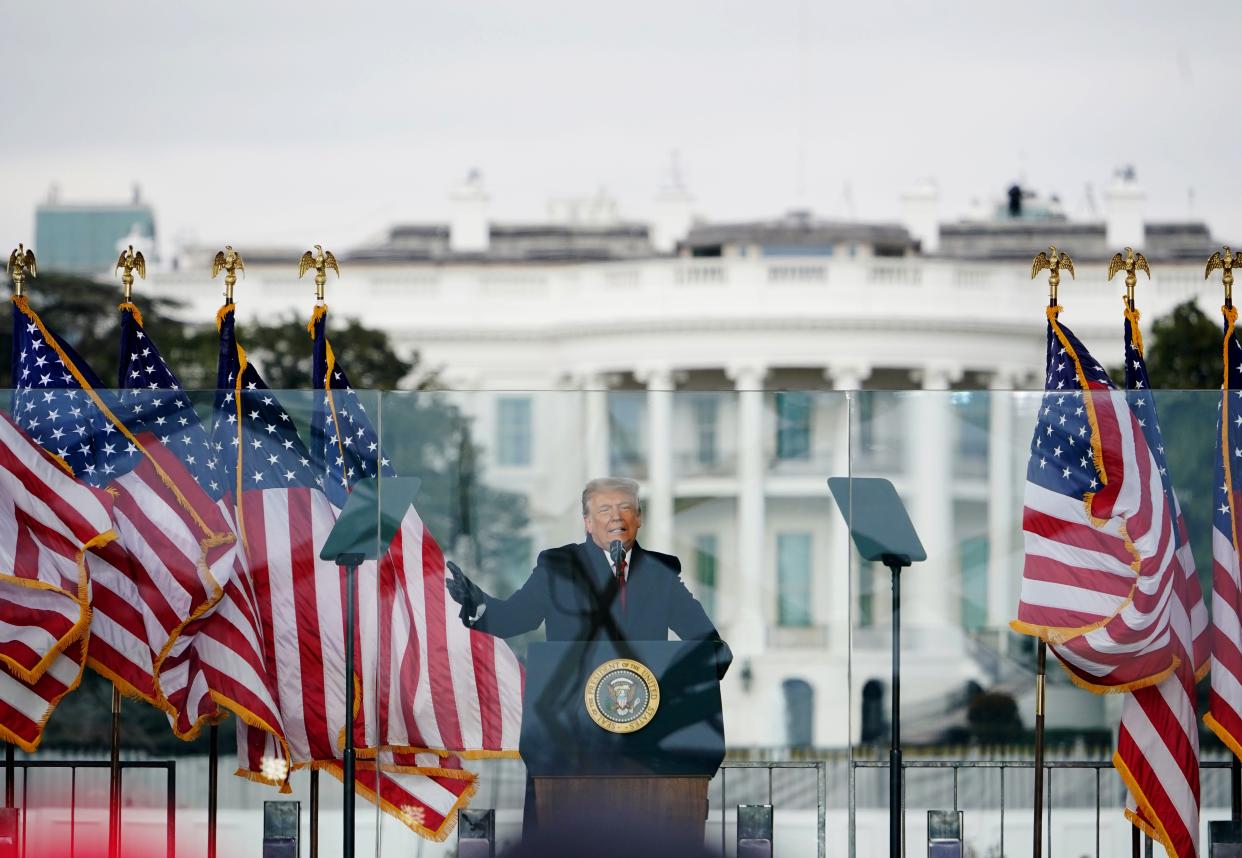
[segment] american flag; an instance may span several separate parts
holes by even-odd
[[[91,584],[90,665],[131,694],[171,712],[157,680],[159,662],[176,646],[185,622],[213,602],[215,584],[232,566],[232,535],[210,497],[201,492],[181,457],[170,451],[185,429],[177,417],[189,408],[188,401],[147,406],[118,399],[70,347],[53,334],[22,297],[14,297],[13,410],[15,421],[51,454],[64,461],[78,478],[90,486],[106,487],[113,498],[111,513],[118,539],[85,555]]]
[[[167,704],[174,733],[192,739],[206,722],[217,720],[223,708],[270,736],[273,749],[267,760],[287,760],[279,711],[276,707],[270,668],[265,662],[253,599],[245,573],[244,558],[237,545],[232,507],[222,500],[226,486],[223,477],[222,450],[213,444],[192,406],[191,399],[146,332],[139,308],[128,302],[122,305],[118,409],[131,427],[158,435],[161,444],[155,449],[173,452],[194,484],[186,490],[194,493],[199,508],[215,527],[227,532],[228,557],[213,568],[210,598],[184,619],[179,633],[156,659],[157,682]]]
[[[278,698],[294,767],[315,767],[341,777],[340,753],[347,720],[344,687],[344,607],[343,576],[338,566],[319,559],[318,554],[340,511],[325,495],[326,475],[321,461],[313,463],[291,419],[237,344],[232,307],[221,312],[221,360],[215,424],[215,440],[235,452],[228,460],[253,585],[269,663],[275,665]],[[454,759],[440,760],[434,753],[408,754],[375,747],[375,760],[360,766],[354,788],[421,834],[445,836],[455,820],[454,810],[473,793],[475,776]],[[353,707],[359,711],[377,696],[364,685],[370,678],[363,653],[376,650],[376,624],[364,621],[375,615],[375,563],[359,569],[359,661]],[[239,752],[243,768],[256,771],[263,757],[272,751],[270,739],[238,723]]]
[[[368,563],[361,579],[369,584],[360,587],[360,617],[381,617],[373,634],[367,623],[362,629],[362,675],[379,679],[365,698],[363,723],[355,723],[359,746],[393,777],[379,780],[384,803],[419,811],[413,829],[433,839],[444,839],[455,821],[455,812],[472,794],[475,774],[463,770],[458,757],[516,757],[522,705],[522,668],[505,642],[465,628],[446,604],[444,555],[413,507],[406,514],[390,548],[377,565]],[[311,319],[313,384],[319,393],[311,425],[312,455],[324,472],[323,484],[334,504],[343,504],[347,489],[362,477],[394,474],[369,417],[326,335],[327,306],[319,305]]]
[[[1158,465],[1144,437],[1144,418],[1132,412],[1125,393],[1116,390],[1103,367],[1094,360],[1070,330],[1059,323],[1056,308],[1049,308],[1046,388],[1031,446],[1024,500],[1025,563],[1015,630],[1046,639],[1076,684],[1097,691],[1122,691],[1156,683],[1172,674],[1179,661],[1170,625],[1176,578],[1174,571],[1175,532]]]
[[[82,606],[88,603],[90,591],[83,558],[88,548],[104,545],[116,536],[110,524],[108,495],[78,482],[5,416],[0,416],[0,567],[10,573],[0,577],[0,682],[0,738],[31,752],[38,748],[44,724],[61,698],[78,685],[85,664],[86,634]]]
[[[1215,477],[1218,493],[1214,511],[1212,541],[1213,551],[1212,637],[1211,686],[1209,709],[1204,721],[1236,755],[1242,758],[1242,629],[1239,619],[1242,614],[1242,585],[1239,572],[1239,535],[1238,506],[1242,484],[1242,349],[1236,339],[1237,308],[1225,307],[1223,386],[1217,430]]]
[[[1125,695],[1114,763],[1128,786],[1127,816],[1154,839],[1164,844],[1169,855],[1183,858],[1197,854],[1200,797],[1197,712],[1195,687],[1198,676],[1206,669],[1209,643],[1207,617],[1186,528],[1168,471],[1164,444],[1144,358],[1138,311],[1127,308],[1125,326],[1125,377],[1129,402],[1161,477],[1166,509],[1174,522],[1176,550],[1172,562],[1175,588],[1170,623],[1178,665],[1173,675],[1159,683],[1139,688]]]

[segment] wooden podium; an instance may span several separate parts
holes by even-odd
[[[717,672],[717,643],[712,641],[594,642],[586,643],[540,642],[529,647],[520,752],[534,783],[539,829],[545,830],[570,821],[580,827],[583,820],[628,818],[678,839],[703,841],[708,784],[724,757],[723,721]]]

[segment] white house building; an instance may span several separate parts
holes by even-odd
[[[1154,276],[1140,285],[1139,304],[1148,320],[1189,298],[1216,301],[1202,268],[1216,241],[1203,223],[1149,221],[1134,176],[1121,173],[1106,194],[1106,217],[1096,221],[1069,220],[1053,202],[1015,188],[984,216],[946,221],[930,184],[904,197],[905,222],[882,224],[821,220],[806,212],[746,223],[694,222],[685,188],[668,188],[653,224],[620,220],[605,198],[556,205],[556,219],[537,223],[495,223],[477,175],[453,194],[445,222],[393,225],[380,240],[355,248],[334,247],[343,270],[328,286],[333,312],[387,331],[400,349],[417,350],[474,418],[489,481],[530,499],[529,561],[540,548],[581,538],[578,495],[586,478],[611,473],[637,477],[645,494],[644,544],[680,555],[687,584],[702,597],[738,658],[724,688],[730,742],[738,745],[835,744],[880,738],[888,679],[888,572],[852,561],[824,478],[848,473],[887,476],[899,487],[930,556],[907,575],[904,593],[906,723],[912,735],[930,737],[959,720],[970,689],[1000,685],[1022,692],[1028,676],[1010,654],[1006,624],[1013,614],[1021,565],[1020,495],[1035,396],[1000,393],[1041,387],[1045,344],[1046,280],[1030,281],[1031,256],[1051,243],[1073,255],[1078,277],[1062,281],[1063,318],[1107,362],[1121,357],[1121,284],[1104,279],[1109,256],[1129,243],[1147,254]],[[292,308],[309,311],[313,286],[296,275],[301,248],[249,249],[240,235],[230,240],[246,256],[246,280],[237,286],[239,325]],[[159,293],[187,301],[196,320],[214,315],[220,290],[207,281],[212,250],[185,251],[180,266],[153,278]],[[1069,690],[1053,721],[1102,725],[1102,702]]]

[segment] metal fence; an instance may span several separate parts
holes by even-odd
[[[27,842],[27,822],[31,808],[32,792],[39,791],[38,777],[32,780],[31,770],[69,770],[68,796],[69,830],[68,858],[76,856],[77,839],[76,834],[79,799],[78,770],[106,770],[111,767],[109,761],[85,760],[63,760],[19,759],[13,761],[13,767],[22,773],[14,796],[17,807],[22,810],[20,826],[20,858],[25,858]],[[124,773],[133,770],[163,770],[166,802],[166,857],[173,858],[175,852],[176,762],[169,760],[124,760],[119,763],[122,772],[120,801],[122,823],[124,819]],[[124,825],[121,829],[121,851],[124,855]]]
[[[728,796],[728,776],[730,771],[741,772],[766,772],[766,804],[775,805],[775,773],[779,770],[813,770],[816,782],[817,840],[817,858],[826,858],[827,763],[823,760],[789,761],[755,761],[727,760],[722,763],[716,779],[719,788],[720,826],[720,847],[722,856],[726,854],[727,844],[727,812],[730,807]]]
[[[1095,816],[1095,857],[1100,858],[1101,809],[1104,792],[1101,776],[1102,771],[1113,769],[1112,760],[1058,760],[1046,761],[1044,765],[1047,795],[1042,823],[1045,827],[1045,841],[1048,854],[1053,854],[1054,776],[1057,771],[1090,771],[1094,773],[1094,785],[1087,796],[1079,787],[1075,794],[1062,798],[1061,807],[1080,805],[1086,800],[1093,803]],[[912,760],[902,764],[903,782],[909,770],[947,770],[951,772],[952,794],[952,811],[960,810],[960,773],[962,769],[984,769],[999,770],[999,789],[993,794],[1000,816],[1000,854],[1005,855],[1006,771],[1023,770],[1034,772],[1034,762],[1029,760]],[[877,760],[852,760],[849,772],[849,854],[855,854],[857,796],[856,773],[858,769],[889,769],[889,762]],[[1231,764],[1226,760],[1200,760],[1200,770],[1229,769]],[[1133,855],[1138,856],[1139,840],[1137,827],[1134,838]],[[1020,792],[1024,798],[1030,795],[1030,788]],[[1147,854],[1151,854],[1151,841],[1147,839]],[[1030,813],[1030,805],[1023,803],[1023,809]],[[903,790],[903,816],[906,809]]]

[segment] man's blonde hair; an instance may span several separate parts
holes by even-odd
[[[589,500],[595,494],[605,492],[623,492],[629,495],[633,500],[636,510],[641,513],[641,502],[639,496],[639,484],[634,480],[626,478],[606,477],[589,480],[584,489],[582,495],[582,510],[584,518],[589,515]]]

